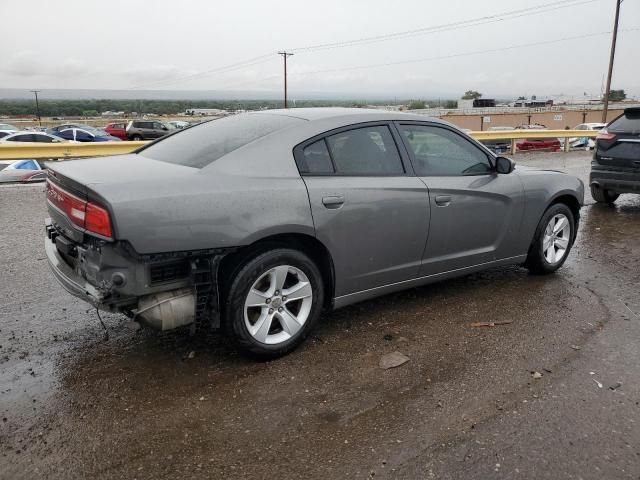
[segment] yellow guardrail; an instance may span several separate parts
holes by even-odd
[[[595,130],[547,130],[525,129],[516,129],[518,130],[490,131],[475,131],[469,132],[469,135],[478,140],[516,139],[543,138],[573,138],[596,137],[599,132]]]
[[[143,141],[124,141],[120,142],[66,143],[42,143],[12,142],[0,143],[0,160],[27,159],[68,159],[122,154],[129,153],[147,143]],[[573,130],[545,130],[523,129],[521,130],[487,131],[473,131],[468,134],[478,140],[493,140],[508,139],[512,140],[511,152],[516,153],[516,140],[534,138],[580,138],[597,136],[598,131]],[[569,151],[569,142],[565,142],[565,151]]]
[[[98,142],[76,143],[67,142],[57,143],[6,142],[0,144],[0,160],[25,159],[67,159],[87,157],[102,156],[124,154],[129,153],[148,143],[144,141],[123,141],[119,142],[113,141],[111,142]]]

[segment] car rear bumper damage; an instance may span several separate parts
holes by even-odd
[[[618,193],[640,193],[640,170],[606,169],[602,169],[592,168],[589,181],[590,186],[594,186]]]
[[[49,264],[57,280],[71,294],[104,311],[123,313],[141,323],[156,329],[165,330],[191,325],[193,332],[198,327],[218,328],[220,324],[217,273],[220,260],[227,254],[229,250],[216,250],[192,252],[179,252],[159,255],[126,257],[112,244],[77,244],[64,237],[51,221],[46,220],[45,250]]]

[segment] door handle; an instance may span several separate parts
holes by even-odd
[[[322,198],[322,202],[325,207],[329,209],[335,209],[339,208],[343,205],[345,200],[343,195],[333,195],[331,196],[326,196]]]
[[[452,199],[450,195],[437,195],[435,198],[435,202],[437,206],[448,206],[451,202]]]

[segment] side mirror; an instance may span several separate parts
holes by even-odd
[[[507,157],[502,157],[500,156],[496,158],[496,169],[497,173],[502,174],[508,174],[512,172],[515,168],[515,162]]]

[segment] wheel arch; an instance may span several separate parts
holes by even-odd
[[[281,233],[270,235],[259,239],[248,245],[238,249],[221,260],[218,277],[221,291],[221,298],[225,298],[232,279],[244,263],[250,259],[266,251],[278,248],[288,248],[300,251],[310,257],[321,271],[325,293],[324,307],[330,309],[333,304],[335,280],[335,272],[332,257],[326,246],[315,237],[304,233]]]
[[[577,227],[579,221],[580,215],[580,210],[582,205],[577,196],[571,193],[567,192],[562,192],[553,197],[549,203],[546,210],[552,206],[556,204],[564,204],[568,206],[572,212],[576,226]]]

